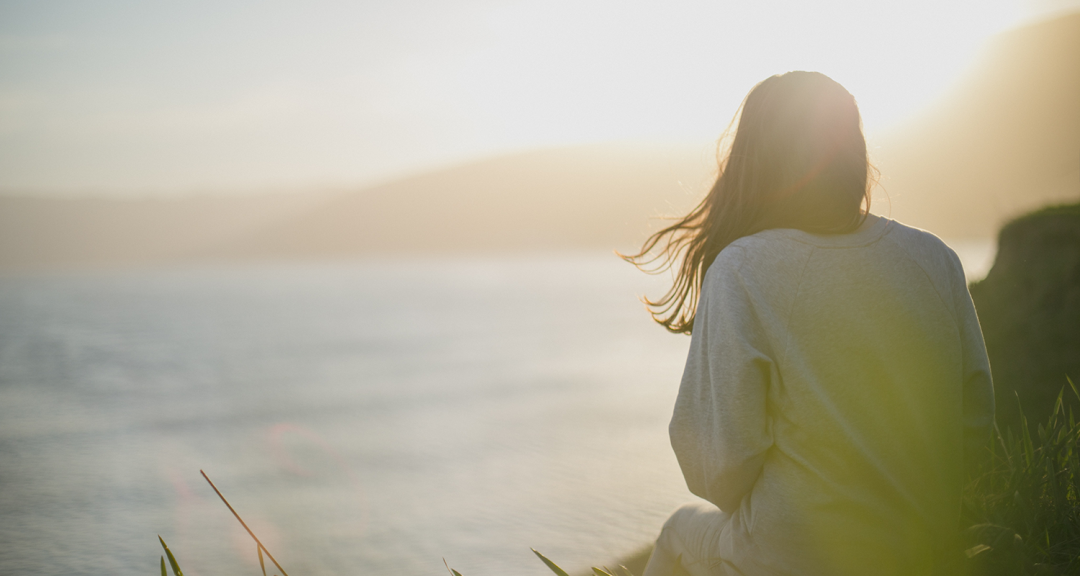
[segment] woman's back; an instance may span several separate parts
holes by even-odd
[[[767,230],[735,241],[721,252],[706,275],[696,316],[691,348],[670,429],[672,443],[691,491],[713,502],[731,516],[719,535],[718,557],[743,573],[838,574],[922,573],[931,563],[934,551],[957,530],[966,436],[977,442],[992,427],[993,397],[982,339],[958,259],[937,237],[873,215],[851,234],[817,235],[790,229]]]
[[[737,116],[737,128],[721,155],[717,179],[700,204],[676,222],[651,235],[631,263],[676,271],[671,289],[658,300],[646,300],[654,319],[670,331],[692,334],[691,346],[670,429],[672,443],[690,490],[716,505],[685,506],[667,520],[645,574],[665,576],[680,563],[696,576],[719,573],[815,575],[926,574],[958,529],[964,462],[989,435],[993,421],[993,393],[984,345],[961,267],[954,253],[933,235],[869,214],[874,180],[855,98],[823,73],[795,71],[769,77],[750,90]]]

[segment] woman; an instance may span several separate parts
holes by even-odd
[[[671,442],[690,490],[708,502],[681,508],[666,522],[644,576],[670,575],[677,565],[691,574],[896,575],[930,574],[957,532],[965,461],[976,456],[993,426],[993,396],[990,372],[979,324],[955,253],[932,234],[869,213],[871,174],[856,101],[843,87],[820,73],[792,72],[767,78],[748,94],[716,183],[702,203],[681,220],[650,237],[640,254],[626,258],[640,267],[659,261],[661,270],[677,264],[674,285],[662,299],[648,302],[655,320],[672,332],[692,334],[689,354],[669,429]]]

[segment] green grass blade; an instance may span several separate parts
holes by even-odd
[[[968,558],[972,558],[977,555],[981,553],[991,551],[992,549],[991,547],[984,544],[980,544],[965,550],[965,554]]]
[[[447,569],[452,575],[453,576],[462,576],[459,572],[449,567],[447,562],[446,562],[445,558],[443,558],[444,562],[444,567],[445,565]]]
[[[539,557],[545,564],[550,569],[559,576],[569,576],[567,572],[566,572],[558,566],[535,549],[531,549],[537,557]]]
[[[285,571],[272,554],[261,542],[236,511],[204,471],[200,469],[200,473],[226,506],[271,561],[280,571],[282,576],[288,576],[287,572]]]
[[[1034,452],[1034,445],[1031,436],[1027,418],[1021,408],[1020,415],[1021,436],[1022,450],[1024,458],[1024,464],[1030,468],[1033,464],[1035,455]]]
[[[175,576],[183,576],[183,573],[179,567],[177,562],[173,554],[168,547],[164,541],[159,534],[159,540],[165,551],[169,561],[170,565]]]
[[[166,568],[165,564],[165,560],[164,556],[160,556],[160,564],[161,576],[167,576]]]
[[[595,576],[614,576],[614,575],[607,571],[603,569],[601,569],[597,567],[592,567],[592,570]]]

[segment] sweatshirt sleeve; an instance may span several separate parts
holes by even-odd
[[[995,401],[990,366],[978,317],[964,277],[962,265],[953,253],[954,283],[954,300],[962,345],[963,385],[964,460],[969,467],[980,459],[994,427]]]
[[[671,443],[690,491],[716,505],[722,510],[731,512],[752,488],[759,474],[772,439],[767,418],[766,400],[769,383],[777,369],[768,352],[762,329],[748,290],[739,269],[741,260],[736,256],[737,247],[729,247],[717,258],[705,279],[695,321],[688,358],[669,429]]]

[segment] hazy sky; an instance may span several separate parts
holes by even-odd
[[[414,171],[521,149],[614,140],[709,141],[725,127],[745,93],[765,76],[793,69],[819,69],[844,84],[860,101],[869,131],[903,120],[940,92],[969,62],[987,36],[1022,21],[1080,7],[1080,0],[838,0],[670,1],[594,0],[494,1],[369,0],[361,2],[247,2],[228,0],[173,2],[0,2],[0,191],[54,193],[172,193],[190,191],[248,191],[328,185],[364,185]]]

